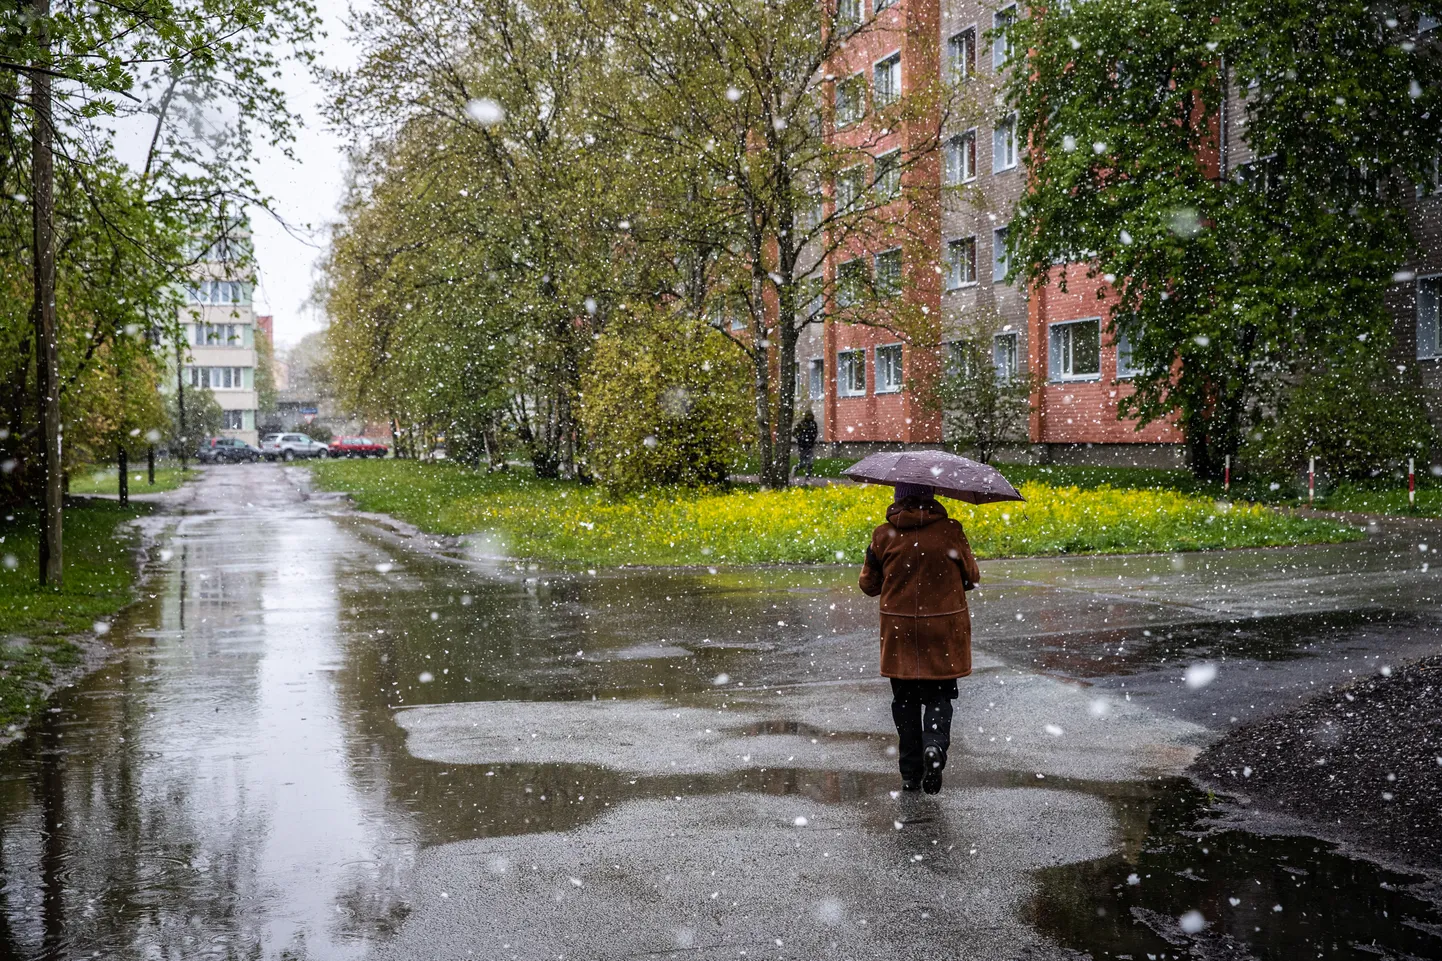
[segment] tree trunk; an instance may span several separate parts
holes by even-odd
[[[147,463],[148,485],[153,487],[155,483],[155,448],[153,444],[147,445]]]
[[[118,491],[119,501],[122,506],[128,505],[129,501],[128,478],[128,453],[123,444],[118,446]]]
[[[179,453],[180,464],[183,472],[187,467],[187,444],[188,428],[186,420],[184,382],[184,350],[178,337],[176,350],[177,358],[177,397]]]
[[[62,549],[63,493],[61,470],[61,431],[58,350],[55,310],[55,271],[52,85],[50,75],[50,39],[49,32],[50,0],[32,0],[36,38],[36,55],[30,81],[34,116],[32,138],[33,264],[34,268],[32,318],[36,334],[37,397],[40,411],[42,482],[43,486],[39,556],[39,583],[60,587],[63,581]]]

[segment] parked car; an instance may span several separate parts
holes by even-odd
[[[262,440],[261,451],[267,460],[278,460],[291,461],[297,458],[315,457],[322,458],[329,456],[329,449],[327,445],[313,440],[306,435],[297,433],[285,433],[269,436]]]
[[[389,450],[388,446],[376,439],[354,436],[345,436],[334,439],[328,446],[331,457],[385,457]]]
[[[221,463],[256,462],[262,455],[261,450],[238,438],[220,437],[213,437],[204,439],[196,452],[196,458],[202,463]]]

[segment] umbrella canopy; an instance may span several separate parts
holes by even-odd
[[[907,484],[932,486],[936,493],[974,504],[1025,500],[1012,485],[993,467],[968,458],[936,450],[877,453],[867,457],[842,473],[846,476],[856,480],[893,486]]]

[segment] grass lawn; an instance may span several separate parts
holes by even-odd
[[[64,518],[65,583],[61,590],[38,587],[36,576],[38,557],[37,517],[32,513],[22,513],[0,524],[0,635],[0,728],[19,722],[40,706],[39,690],[52,680],[54,667],[76,663],[80,651],[64,635],[93,631],[95,622],[107,619],[129,602],[136,569],[130,553],[137,541],[133,533],[118,531],[116,526],[147,512],[141,504],[122,507],[111,501],[95,501],[66,507]]]
[[[350,492],[362,509],[389,514],[429,531],[445,534],[486,534],[494,539],[494,553],[512,557],[604,564],[684,564],[802,562],[858,562],[891,497],[890,487],[797,488],[785,491],[742,489],[704,493],[665,490],[614,501],[597,489],[559,481],[540,481],[520,470],[494,476],[454,465],[401,461],[324,461],[311,466],[318,488]],[[1351,528],[1326,521],[1299,518],[1247,503],[1220,505],[1210,497],[1174,491],[1136,488],[1059,486],[1021,478],[1019,486],[1028,502],[975,507],[945,500],[948,510],[965,524],[974,549],[982,557],[1168,551],[1346,541],[1362,536]]]
[[[133,463],[130,470],[129,493],[134,494],[163,492],[176,489],[186,480],[194,476],[196,471],[175,466],[157,467],[155,474],[156,483],[152,486],[147,481],[147,472],[145,461],[140,460],[138,470]],[[78,469],[72,473],[69,492],[78,495],[105,494],[118,495],[118,475],[116,465],[95,465],[90,467]]]

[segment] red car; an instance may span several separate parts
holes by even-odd
[[[385,457],[389,450],[388,446],[375,439],[355,436],[335,438],[328,444],[330,457]]]

